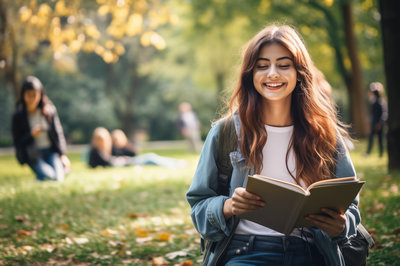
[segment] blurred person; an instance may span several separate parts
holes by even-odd
[[[129,141],[127,137],[124,132],[120,129],[116,129],[111,132],[112,144],[112,155],[115,156],[135,156],[137,153],[136,149],[133,143]]]
[[[65,175],[70,169],[70,162],[66,154],[66,142],[62,127],[55,106],[46,95],[41,81],[37,77],[31,76],[27,76],[23,82],[18,100],[16,110],[12,119],[12,132],[17,160],[22,164],[27,163],[32,170],[36,175],[37,180],[41,181],[46,180],[50,180],[63,181]]]
[[[182,102],[179,106],[179,112],[180,114],[178,120],[178,127],[180,130],[180,132],[185,138],[188,142],[189,150],[195,152],[200,152],[202,145],[201,137],[200,132],[200,123],[195,113],[193,112],[192,107],[189,102]]]
[[[388,115],[387,108],[387,104],[385,100],[382,96],[384,89],[382,83],[378,82],[372,82],[369,87],[369,96],[371,117],[370,126],[370,132],[368,142],[367,150],[364,156],[368,156],[371,152],[373,145],[375,134],[378,138],[379,152],[379,156],[382,157],[384,150],[383,145],[384,129],[385,125]]]
[[[184,160],[177,159],[160,156],[154,153],[148,153],[140,155],[128,155],[127,151],[122,151],[126,153],[122,155],[120,151],[113,155],[112,150],[113,145],[111,133],[105,127],[99,127],[94,130],[92,137],[91,146],[89,153],[89,166],[93,168],[98,166],[109,167],[115,167],[137,165],[157,165],[170,168],[182,167],[186,164]],[[121,130],[117,130],[114,134],[115,138],[118,134],[117,141],[121,141],[121,136],[127,140],[125,133]]]

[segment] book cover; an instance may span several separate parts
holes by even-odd
[[[294,228],[299,227],[308,227],[312,225],[303,218],[308,214],[320,213],[322,207],[340,210],[346,210],[359,192],[365,181],[360,181],[354,177],[330,179],[317,182],[305,189],[298,185],[271,178],[258,175],[248,176],[246,186],[246,190],[260,196],[265,203],[264,208],[239,215],[240,218],[249,220],[265,226],[287,235],[291,233]]]

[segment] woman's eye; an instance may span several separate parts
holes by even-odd
[[[260,69],[265,69],[269,67],[266,65],[258,65],[257,68]]]
[[[285,69],[289,68],[291,66],[289,65],[280,65],[280,68]]]

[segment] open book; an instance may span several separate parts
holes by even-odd
[[[239,215],[240,218],[249,220],[265,226],[287,235],[291,233],[294,228],[301,227],[308,227],[312,226],[304,217],[308,214],[321,214],[321,208],[326,208],[345,211],[353,201],[359,192],[365,181],[361,181],[354,177],[337,178],[324,180],[313,183],[306,189],[296,184],[291,183],[259,175],[248,176],[246,190],[260,196],[265,203],[264,208]]]

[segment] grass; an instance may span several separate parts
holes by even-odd
[[[185,193],[190,185],[199,155],[190,154],[183,150],[172,150],[154,151],[161,155],[184,159],[188,162],[187,167],[180,169],[170,169],[154,166],[137,166],[118,168],[90,169],[82,162],[79,154],[69,154],[72,164],[72,171],[63,183],[47,182],[36,182],[33,175],[27,166],[20,167],[13,156],[0,156],[0,265],[186,265],[198,265],[201,260],[199,249],[199,237],[194,229],[189,215],[190,209],[185,199]],[[372,232],[377,246],[372,250],[368,259],[368,265],[399,265],[400,253],[400,195],[398,190],[400,173],[388,174],[386,170],[387,157],[379,158],[376,152],[366,159],[362,155],[366,145],[362,142],[356,144],[356,148],[352,153],[352,158],[359,176],[367,182],[361,193],[361,206],[363,224]]]

